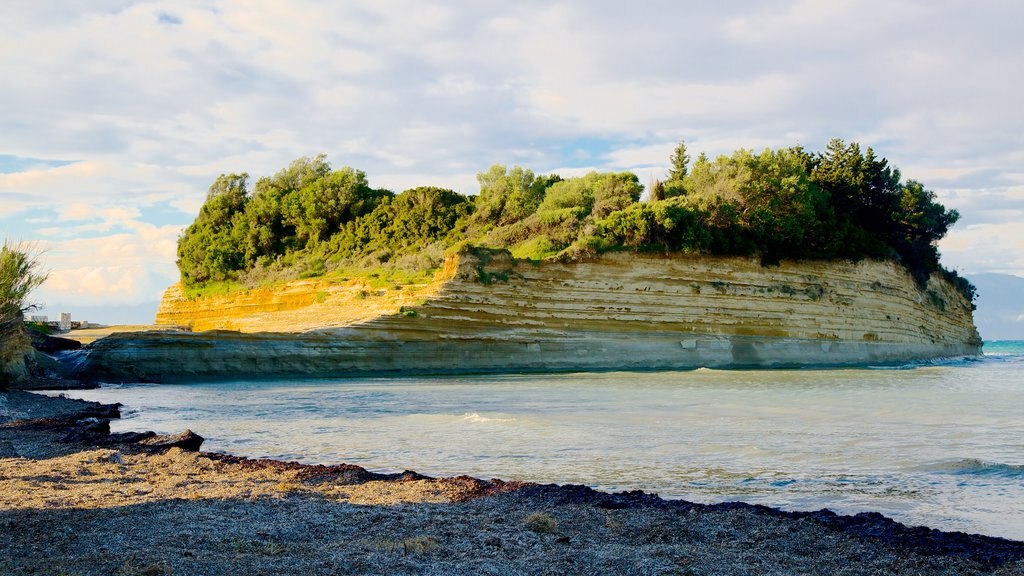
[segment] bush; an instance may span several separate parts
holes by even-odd
[[[535,511],[524,518],[524,523],[529,530],[539,533],[553,533],[557,531],[558,521],[552,516],[545,512]]]
[[[31,247],[20,244],[5,242],[0,251],[0,387],[4,387],[23,376],[25,371],[24,356],[31,346],[23,328],[24,313],[36,308],[28,301],[28,296],[46,280],[46,274],[40,271],[40,266],[37,256]]]

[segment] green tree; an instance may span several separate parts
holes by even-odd
[[[593,219],[600,219],[615,211],[622,210],[639,201],[643,188],[635,174],[627,172],[619,173],[591,173],[583,178],[593,189],[594,202],[592,213]]]
[[[798,148],[774,150],[766,149],[759,155],[743,154],[734,157],[742,166],[743,179],[738,188],[741,198],[741,219],[768,261],[775,261],[782,256],[805,257],[820,254],[827,241],[829,214],[828,196],[810,179],[802,150]]]
[[[593,188],[585,178],[572,178],[558,182],[551,186],[537,210],[537,214],[541,221],[549,224],[559,222],[569,218],[581,221],[590,214],[595,202],[595,196]]]
[[[669,182],[683,182],[688,174],[688,167],[690,162],[690,158],[687,152],[687,148],[684,140],[680,140],[674,149],[670,159],[671,165],[668,175]]]
[[[910,180],[903,186],[895,225],[897,230],[896,249],[904,264],[921,284],[925,283],[931,272],[940,270],[937,242],[945,236],[951,226],[960,219],[959,211],[949,210],[936,201],[935,194],[916,181]]]
[[[665,190],[665,197],[670,197],[683,195],[687,193],[686,184],[686,179],[689,172],[689,168],[690,158],[687,152],[687,148],[684,140],[680,140],[674,149],[670,159],[670,166],[667,179],[664,184]]]
[[[245,220],[244,211],[248,200],[247,191],[248,173],[220,175],[211,186],[197,219],[185,230],[178,243],[178,267],[186,284],[193,284],[216,280],[224,280],[232,277],[234,272],[243,268],[245,263],[245,250],[243,246],[244,231],[239,228]]]
[[[286,223],[293,227],[300,246],[324,240],[339,230],[342,224],[372,210],[374,206],[372,199],[373,193],[363,172],[346,167],[336,171],[328,172],[308,181],[291,195],[291,201],[285,205],[286,213]]]
[[[476,201],[478,222],[505,225],[521,220],[533,214],[542,202],[547,187],[553,184],[558,178],[544,177],[538,178],[532,171],[516,166],[510,169],[500,165],[494,165],[487,170],[476,175],[481,189]]]
[[[348,223],[343,231],[335,236],[323,246],[324,256],[349,261],[358,260],[371,256],[385,263],[395,257],[410,256],[437,242],[447,240],[453,243],[461,238],[458,232],[458,223],[468,217],[474,207],[471,200],[451,190],[433,187],[419,187],[402,192],[393,198],[384,198],[373,211]]]
[[[701,153],[695,162],[684,183],[684,189],[687,195],[709,199],[720,198],[736,202],[741,201],[739,189],[745,179],[745,174],[741,169],[743,164],[738,158],[751,153],[742,149],[734,152],[733,156],[719,156],[714,162],[710,161],[705,153]],[[666,190],[666,196],[677,196],[676,190]]]
[[[894,229],[892,225],[900,207],[902,194],[901,175],[899,170],[890,168],[885,158],[877,158],[872,148],[868,147],[862,161],[862,171],[861,192],[857,206],[856,220],[868,233],[873,238],[885,243],[892,243]]]
[[[246,207],[245,214],[245,235],[243,240],[244,256],[247,268],[259,262],[266,263],[278,255],[283,254],[287,249],[295,247],[295,227],[285,218],[284,204],[291,190],[279,188],[268,176],[258,180],[253,193]]]
[[[41,271],[38,259],[30,247],[5,241],[0,251],[0,389],[5,387],[24,376],[25,372],[24,357],[30,346],[23,327],[23,317],[26,312],[35,309],[34,305],[28,302],[28,296],[46,280],[46,274]]]

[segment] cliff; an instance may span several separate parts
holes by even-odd
[[[236,294],[189,299],[180,283],[173,285],[165,291],[155,319],[157,325],[182,327],[194,331],[225,330],[249,333],[260,332],[297,332],[350,325],[399,312],[405,307],[413,307],[436,295],[453,276],[455,267],[449,266],[440,271],[430,283],[397,285],[382,281],[374,282],[370,279],[354,279],[337,282],[314,279],[292,281],[280,286],[255,289]]]
[[[294,282],[277,291],[254,291],[242,296],[187,301],[176,287],[167,291],[157,322],[236,331],[117,334],[92,344],[83,361],[83,374],[96,379],[120,381],[178,381],[196,378],[241,378],[259,376],[344,376],[361,374],[673,369],[884,364],[978,354],[981,348],[969,302],[936,274],[922,291],[902,268],[890,262],[787,262],[767,268],[754,259],[612,253],[590,260],[568,263],[515,261],[505,252],[476,251],[450,257],[432,284],[372,291],[355,281],[335,286],[313,281]]]

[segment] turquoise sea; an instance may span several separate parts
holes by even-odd
[[[119,385],[67,394],[76,397],[125,404],[125,417],[112,425],[115,430],[154,430],[171,434],[189,427],[207,438],[206,450],[315,463],[355,463],[376,471],[414,470],[431,475],[456,475],[584,484],[606,490],[640,489],[669,497],[704,502],[739,500],[801,511],[826,508],[845,513],[876,510],[907,524],[986,534],[1024,540],[1024,342],[986,342],[984,358],[899,367],[828,370],[663,372],[196,383],[184,385]]]

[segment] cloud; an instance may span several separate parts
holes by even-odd
[[[948,259],[975,270],[1020,268],[1021,252],[1012,226],[1020,220],[1024,80],[1024,38],[1017,31],[1024,5],[1001,3],[768,0],[693,5],[658,0],[496,4],[459,1],[436,5],[412,0],[330,3],[233,0],[99,0],[87,3],[18,3],[0,18],[0,60],[6,84],[0,95],[0,224],[21,231],[20,214],[53,213],[54,251],[68,242],[125,236],[130,244],[143,241],[131,223],[145,224],[152,206],[176,207],[186,222],[198,211],[210,183],[221,172],[274,173],[297,157],[326,152],[334,165],[364,169],[372,183],[397,189],[431,184],[475,193],[475,173],[494,163],[519,164],[539,172],[636,169],[643,181],[666,170],[672,145],[685,137],[692,154],[799,144],[818,150],[833,136],[860,140],[933,189],[964,217],[943,247]],[[68,245],[80,260],[66,264],[97,290],[100,278],[123,293],[143,290],[156,268],[163,279],[173,277],[173,250],[113,270],[84,248]],[[1003,241],[1003,258],[989,257],[984,239]],[[131,270],[134,289],[123,280],[123,270]],[[104,269],[90,276],[80,268]]]
[[[970,274],[993,272],[1011,274],[1024,276],[1024,231],[1018,221],[973,225],[953,229],[939,244],[943,263],[948,267]]]
[[[157,227],[143,222],[129,221],[122,224],[131,231],[92,238],[75,238],[54,242],[45,241],[40,243],[44,251],[41,257],[42,265],[49,270],[49,277],[36,296],[44,302],[75,302],[85,305],[110,303],[135,304],[154,300],[169,285],[177,280],[178,275],[174,265],[176,240],[181,228],[174,226]]]
[[[96,208],[92,205],[81,202],[73,202],[58,208],[58,218],[61,220],[90,220],[96,213]]]

